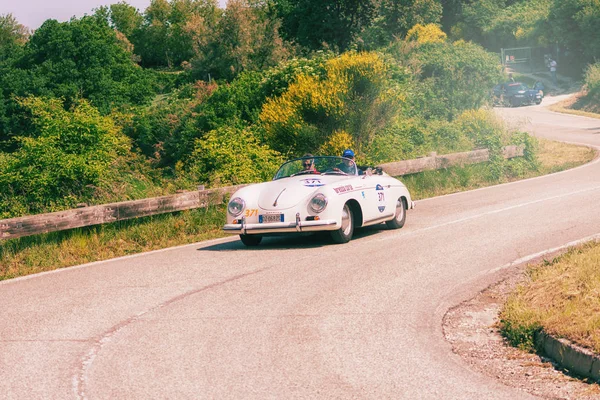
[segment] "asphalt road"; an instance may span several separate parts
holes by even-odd
[[[325,244],[317,238],[268,238],[257,249],[247,249],[235,238],[206,242],[0,282],[0,398],[17,399],[416,399],[526,399],[532,396],[475,372],[451,351],[440,327],[446,311],[512,271],[514,264],[600,233],[600,163],[595,162],[569,171],[524,181],[419,201],[402,230],[368,229],[347,245]],[[600,146],[600,120],[551,113],[540,106],[498,110],[539,137]]]

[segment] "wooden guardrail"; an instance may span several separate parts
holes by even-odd
[[[427,156],[412,160],[406,160],[379,165],[385,172],[392,176],[398,176],[430,170],[440,169],[452,166],[471,164],[484,162],[489,160],[489,149],[480,149],[475,151],[447,154],[438,156],[434,151]],[[503,148],[503,154],[506,159],[523,156],[523,147],[512,145]]]
[[[234,186],[205,190],[193,191],[167,196],[99,205],[43,214],[0,220],[0,240],[16,238],[45,233],[101,224],[141,217],[191,209],[201,208],[222,203],[226,195],[230,195],[245,185]],[[489,152],[486,148],[469,152],[451,154],[438,156],[433,152],[428,156],[413,160],[407,160],[379,165],[385,172],[393,176],[397,176],[435,169],[446,168],[452,166],[484,162],[489,159]],[[503,149],[505,158],[511,158],[523,155],[523,149],[516,146],[509,146]]]
[[[221,203],[226,195],[230,195],[243,185],[213,189],[187,192],[179,194],[139,200],[121,202],[80,208],[50,213],[0,220],[0,239],[10,239],[33,235],[113,222],[147,216],[198,208],[204,208],[210,205]]]

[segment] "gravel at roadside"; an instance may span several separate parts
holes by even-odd
[[[443,324],[444,335],[452,346],[454,352],[463,358],[474,370],[497,379],[505,385],[518,388],[531,394],[548,399],[566,399],[571,400],[600,399],[600,385],[586,382],[569,375],[567,371],[561,371],[547,358],[525,352],[508,345],[498,331],[498,314],[505,300],[522,276],[522,269],[511,276],[485,290],[472,299],[465,302],[452,309],[446,314]]]

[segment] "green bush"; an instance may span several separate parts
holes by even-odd
[[[154,103],[151,107],[137,110],[131,121],[125,128],[125,133],[134,140],[134,144],[160,167],[174,167],[179,161],[186,162],[194,147],[195,140],[201,139],[212,130],[228,127],[240,128],[255,124],[264,103],[271,97],[281,95],[302,73],[318,77],[325,75],[325,62],[330,56],[325,54],[309,59],[295,59],[262,72],[243,72],[231,83],[208,83],[201,81],[191,84],[183,85]]]
[[[266,146],[260,144],[256,138],[257,135],[248,129],[243,129],[231,127],[223,127],[210,132],[203,138],[196,141],[194,150],[187,165],[182,168],[182,173],[186,175],[186,179],[195,179],[200,183],[211,187],[232,185],[270,180],[274,175],[282,160],[280,155]]]
[[[439,154],[443,154],[468,151],[472,150],[474,146],[472,139],[467,136],[461,125],[461,120],[449,122],[444,120],[433,120],[428,122],[428,131],[430,132],[431,140],[431,149]]]
[[[327,73],[323,76],[312,74],[300,74],[281,96],[271,98],[263,105],[260,117],[260,121],[265,130],[265,142],[282,154],[299,155],[308,152],[313,153],[323,148],[332,148],[331,137],[338,132],[344,131],[349,134],[359,154],[368,146],[380,130],[384,129],[400,112],[403,98],[399,92],[396,83],[389,79],[388,67],[383,57],[375,53],[361,53],[349,52],[327,61],[325,68]]]
[[[35,133],[29,137],[18,137],[19,148],[11,154],[5,154],[0,160],[2,167],[0,171],[0,217],[8,217],[20,215],[24,213],[37,213],[72,207],[79,202],[87,201],[92,198],[96,188],[103,185],[109,185],[114,173],[112,166],[119,156],[127,155],[130,145],[128,139],[122,134],[109,117],[104,117],[85,100],[77,101],[69,111],[65,110],[61,100],[30,97],[18,100],[20,104],[30,112]]]
[[[424,155],[425,151],[423,146],[426,134],[423,128],[423,120],[406,120],[398,121],[378,132],[371,143],[365,150],[368,161],[373,164],[377,164],[396,161],[404,159],[409,159]]]
[[[481,47],[472,43],[459,41],[454,43],[446,42],[399,42],[392,46],[388,51],[398,62],[411,68],[416,77],[413,88],[407,98],[412,113],[420,115],[427,119],[442,119],[451,120],[466,110],[476,109],[486,104],[489,98],[489,90],[502,76],[496,55],[487,52]]]
[[[200,82],[195,85],[186,85],[156,100],[151,107],[133,109],[131,120],[124,123],[124,131],[133,141],[135,147],[139,148],[144,155],[152,160],[155,165],[160,167],[173,166],[185,155],[189,155],[193,146],[193,141],[202,134],[196,124],[196,115],[193,110],[216,89],[216,85],[208,85]]]
[[[584,80],[588,95],[589,96],[594,99],[600,100],[600,63],[594,63],[596,64],[591,64],[587,67]]]
[[[457,118],[456,122],[465,135],[473,142],[476,148],[485,148],[489,149],[489,159],[491,164],[490,173],[492,179],[498,179],[502,174],[505,159],[502,152],[502,147],[508,144],[510,138],[504,127],[498,118],[492,112],[481,109],[476,111],[466,111]]]

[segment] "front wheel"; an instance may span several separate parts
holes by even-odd
[[[354,223],[353,214],[348,204],[345,204],[342,211],[342,219],[341,228],[337,230],[331,232],[331,236],[334,242],[340,244],[346,243],[350,241],[352,237],[354,228]]]
[[[258,235],[239,234],[240,238],[243,244],[247,246],[251,247],[259,245],[262,240],[262,236]]]
[[[387,227],[391,229],[398,229],[403,227],[405,223],[406,219],[406,210],[407,208],[406,203],[402,198],[398,198],[396,205],[396,210],[394,218],[391,220],[386,222]]]

